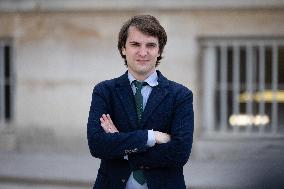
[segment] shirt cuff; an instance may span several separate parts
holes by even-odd
[[[149,147],[153,147],[154,146],[156,142],[154,132],[153,130],[148,130],[148,137],[147,144]]]

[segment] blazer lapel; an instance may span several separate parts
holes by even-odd
[[[168,80],[158,71],[157,70],[158,76],[158,85],[154,87],[150,95],[148,100],[144,111],[142,117],[142,123],[141,121],[142,129],[144,125],[149,117],[158,105],[164,100],[168,93],[167,87],[168,85]]]
[[[116,92],[119,97],[120,100],[124,110],[127,114],[132,128],[137,128],[137,115],[135,107],[135,102],[133,92],[131,88],[127,74],[127,71],[125,74],[118,78],[116,85]]]

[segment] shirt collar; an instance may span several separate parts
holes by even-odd
[[[148,85],[152,87],[157,86],[158,84],[158,76],[156,71],[154,71],[149,77],[144,80],[145,83],[146,81]],[[132,74],[128,72],[128,78],[131,85],[133,81],[136,80]]]

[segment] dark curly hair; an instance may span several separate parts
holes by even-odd
[[[167,35],[164,29],[156,18],[150,15],[138,15],[133,17],[124,23],[120,30],[118,38],[118,42],[117,46],[121,56],[124,58],[125,64],[127,66],[126,56],[122,54],[122,49],[125,48],[126,41],[128,36],[128,30],[130,26],[134,26],[135,27],[144,34],[158,38],[159,46],[159,51],[160,55],[157,59],[156,64],[156,66],[158,66],[162,57],[162,53],[167,41]]]

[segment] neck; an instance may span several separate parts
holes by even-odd
[[[155,71],[157,70],[153,70],[153,71],[146,74],[140,74],[134,73],[129,70],[128,70],[133,77],[137,80],[139,81],[143,81],[147,79],[150,75],[154,73],[154,71]]]

